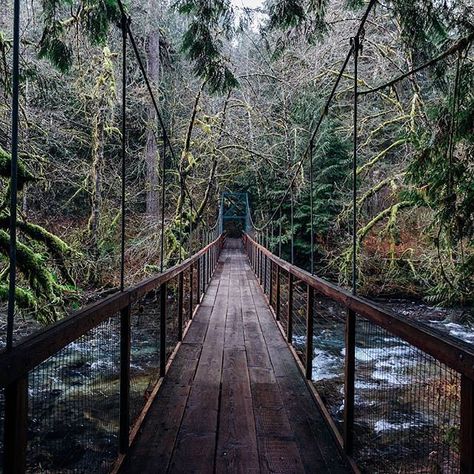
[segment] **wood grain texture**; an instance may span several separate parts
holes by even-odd
[[[267,305],[239,241],[228,240],[214,276],[162,386],[146,421],[122,468],[124,473],[292,473],[334,473],[351,472],[342,458],[320,414]]]

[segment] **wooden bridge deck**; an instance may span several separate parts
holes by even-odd
[[[228,240],[209,288],[141,429],[140,433],[122,468],[123,473],[193,472],[208,473],[216,472],[243,473],[276,472],[285,473],[341,473],[350,472],[318,410],[291,353],[276,324],[238,240]]]

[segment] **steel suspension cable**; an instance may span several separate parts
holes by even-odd
[[[474,39],[474,33],[472,33],[461,39],[445,51],[439,55],[426,62],[421,65],[411,69],[408,71],[381,85],[368,89],[363,90],[358,92],[359,95],[366,95],[371,94],[392,86],[412,75],[436,64],[440,61],[448,57],[457,52],[461,52],[467,48],[471,44]]]
[[[290,203],[290,224],[291,240],[290,263],[293,264],[294,262],[294,194],[293,187],[291,188]]]
[[[353,41],[354,71],[354,89],[353,132],[353,149],[352,172],[352,203],[353,207],[352,226],[352,292],[355,296],[357,292],[357,214],[357,157],[358,135],[358,61],[360,45],[360,40],[359,36],[354,36]]]
[[[313,191],[313,158],[314,145],[312,140],[310,143],[310,167],[309,171],[310,183],[310,268],[311,274],[314,274],[314,214]]]
[[[12,133],[11,144],[10,197],[9,254],[9,283],[8,298],[6,347],[9,352],[13,347],[13,340],[15,309],[16,280],[17,262],[17,213],[18,191],[18,151],[19,129],[19,66],[20,44],[20,0],[14,0],[14,7],[13,30],[13,53],[12,76],[12,104],[11,125]]]
[[[304,151],[301,158],[297,164],[295,172],[284,194],[277,207],[266,222],[262,226],[258,227],[252,222],[253,227],[257,230],[262,230],[270,224],[277,214],[279,210],[286,200],[293,186],[309,153],[309,147],[311,142],[314,141],[316,136],[320,129],[324,119],[329,114],[329,109],[341,80],[353,53],[353,45],[352,45],[348,52],[334,83],[330,93],[322,109],[315,127],[311,135],[308,146]],[[370,0],[366,9],[360,21],[355,37],[359,37],[363,34],[366,21],[372,9],[377,2],[377,0]]]
[[[166,129],[153,89],[141,57],[139,51],[137,44],[130,26],[130,20],[127,23],[127,31],[133,51],[138,63],[141,72],[144,80],[154,108],[155,109],[160,126],[161,127],[165,143],[168,143],[172,157],[176,160],[176,157],[167,132]],[[130,19],[127,15],[122,0],[117,0],[117,3],[121,12],[121,14],[126,16]]]
[[[122,126],[121,173],[121,256],[120,279],[120,288],[123,292],[125,285],[125,259],[126,229],[126,142],[126,105],[127,91],[126,87],[127,83],[127,61],[126,57],[127,51],[127,26],[128,18],[124,15],[122,15]]]
[[[458,112],[459,98],[460,78],[461,66],[462,52],[459,50],[456,64],[456,68],[452,98],[452,107],[450,125],[450,129],[448,147],[448,174],[447,193],[448,205],[451,210],[453,190],[453,172],[452,168],[455,142],[454,137],[456,131],[457,125],[456,117]]]
[[[166,135],[164,131],[163,135],[162,162],[162,174],[161,179],[162,183],[161,204],[161,224],[160,247],[160,272],[163,272],[164,268],[164,249],[165,227],[165,210],[166,188]]]
[[[282,243],[282,211],[280,206],[279,211],[279,230],[278,249],[278,257],[280,257],[281,259]]]

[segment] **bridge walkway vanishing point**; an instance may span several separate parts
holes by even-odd
[[[279,472],[289,473],[308,472],[335,473],[350,472],[316,405],[290,350],[277,325],[245,255],[240,240],[228,238],[213,278],[189,329],[121,470],[125,473],[187,472],[223,472],[236,473]]]

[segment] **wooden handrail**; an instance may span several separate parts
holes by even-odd
[[[457,372],[474,380],[474,350],[467,344],[449,335],[443,334],[430,327],[402,317],[390,310],[382,307],[365,298],[353,295],[348,291],[321,278],[317,277],[302,269],[278,257],[252,239],[249,235],[245,233],[244,237],[260,252],[265,255],[279,267],[314,289],[321,294],[341,304],[346,308],[367,319],[386,330],[393,335],[402,339],[438,360]]]
[[[147,293],[158,288],[163,284],[171,280],[186,270],[195,262],[212,248],[221,244],[223,237],[222,235],[188,259],[158,275],[147,279],[135,286],[91,304],[73,313],[67,317],[44,329],[24,339],[9,352],[4,351],[0,353],[0,386],[6,386],[25,375],[43,362],[114,314],[118,316],[121,311]]]
[[[441,362],[460,375],[460,396],[459,416],[460,420],[459,449],[460,474],[474,474],[474,351],[471,346],[455,338],[437,331],[429,327],[401,317],[394,312],[384,308],[364,298],[353,295],[339,286],[335,285],[283,260],[252,239],[249,235],[244,234],[244,246],[248,254],[251,266],[258,276],[261,255],[271,261],[276,267],[277,279],[275,317],[278,322],[280,314],[280,273],[285,270],[289,276],[289,286],[294,280],[307,285],[306,335],[307,345],[303,364],[293,348],[295,358],[306,378],[311,381],[312,375],[313,300],[315,291],[346,307],[344,347],[345,352],[344,375],[344,420],[342,433],[334,421],[323,400],[313,384],[309,384],[319,408],[339,446],[345,453],[355,472],[359,471],[352,456],[354,447],[354,412],[355,390],[355,355],[356,317],[361,316],[395,336],[407,342],[417,349]],[[286,333],[288,344],[292,347],[291,328],[291,320],[292,314],[291,309],[288,313],[288,328],[280,327],[282,333]],[[291,307],[291,290],[287,306]],[[269,300],[270,308],[273,303]]]

